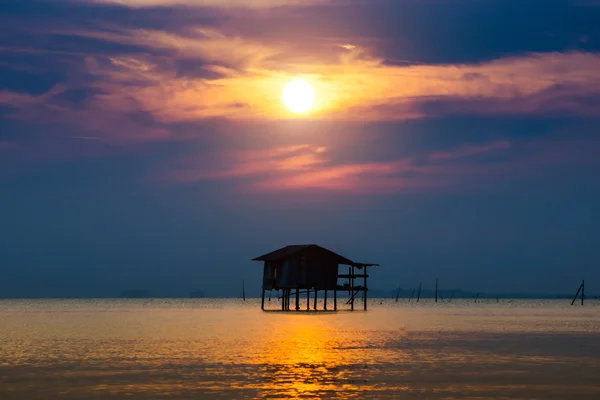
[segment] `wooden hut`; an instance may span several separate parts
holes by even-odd
[[[317,310],[317,301],[319,290],[324,295],[323,309],[327,311],[327,293],[333,291],[333,310],[337,312],[337,295],[340,290],[349,293],[347,303],[354,311],[354,301],[358,293],[363,293],[364,305],[364,310],[367,310],[367,267],[379,265],[373,264],[358,263],[317,245],[312,244],[308,245],[290,245],[253,259],[253,261],[264,261],[261,308],[265,310],[265,292],[273,290],[281,291],[281,310],[290,311],[290,296],[295,293],[295,310],[300,311],[300,295],[305,293],[307,299],[306,308],[310,309],[311,291],[314,295],[313,310]],[[340,272],[340,266],[348,266],[347,274],[345,268]],[[339,279],[346,280],[341,285]]]

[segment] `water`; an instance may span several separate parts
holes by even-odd
[[[148,300],[0,300],[0,399],[108,399],[263,398],[382,398],[405,399],[499,398],[522,399],[600,399],[600,301],[588,301],[585,306],[569,307],[568,300],[548,301],[479,302],[455,300],[450,304],[434,303],[428,299],[419,303],[369,301],[369,312],[307,313],[260,312],[260,300],[186,299]]]

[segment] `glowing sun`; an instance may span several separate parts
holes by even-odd
[[[307,82],[305,80],[295,79],[286,84],[282,93],[282,100],[285,106],[293,113],[304,113],[308,111],[312,108],[315,98],[315,93],[311,85]]]

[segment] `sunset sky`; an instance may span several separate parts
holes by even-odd
[[[381,263],[371,277],[375,288],[433,286],[436,276],[443,287],[479,291],[572,292],[584,277],[589,291],[600,292],[600,0],[4,0],[0,4],[0,296],[112,296],[134,287],[165,295],[183,295],[202,288],[209,295],[237,296],[244,278],[251,294],[258,294],[262,269],[252,258],[287,244],[317,243],[356,261]],[[281,102],[282,90],[292,79],[303,79],[315,90],[314,106],[304,114],[293,114]]]

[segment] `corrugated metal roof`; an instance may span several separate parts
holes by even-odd
[[[322,247],[315,244],[309,244],[307,245],[289,245],[274,251],[255,258],[254,257],[253,261],[280,261],[285,259],[299,252],[304,251],[310,248],[316,248],[328,253],[336,257],[338,264],[349,265],[353,265],[362,267],[365,266],[374,266],[378,264],[370,264],[356,263],[332,251]]]

